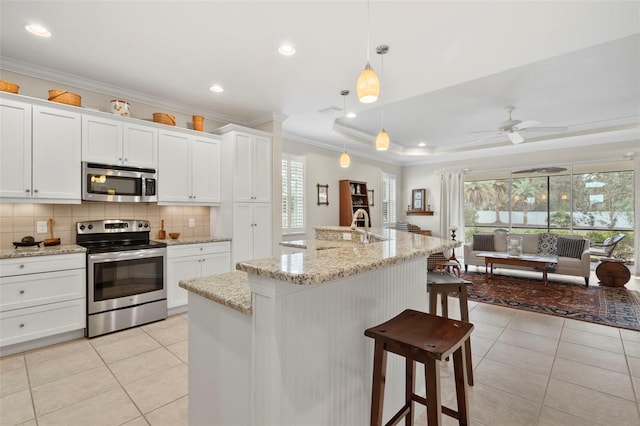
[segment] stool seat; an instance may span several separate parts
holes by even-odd
[[[407,415],[407,424],[413,424],[413,403],[417,402],[427,406],[428,425],[441,425],[442,413],[458,419],[460,425],[466,425],[468,421],[468,400],[466,394],[465,366],[466,362],[464,342],[468,339],[474,327],[470,323],[446,318],[413,310],[407,309],[395,317],[379,325],[365,330],[365,336],[375,339],[371,418],[371,425],[381,425],[385,382],[387,351],[406,357],[406,367],[405,405],[395,414],[387,424],[392,425]],[[441,405],[439,361],[451,354],[454,359],[454,371],[458,408],[458,412]],[[426,399],[414,393],[415,361],[425,364]]]

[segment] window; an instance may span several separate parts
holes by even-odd
[[[393,175],[382,173],[382,221],[383,225],[394,224],[396,221],[396,213],[397,209],[396,204],[396,177]]]
[[[592,241],[602,241],[621,232],[627,236],[616,249],[616,257],[633,259],[633,230],[636,218],[633,188],[635,178],[632,161],[613,162],[567,165],[563,167],[547,167],[518,171],[487,172],[474,176],[467,176],[464,188],[466,241],[476,232],[490,232],[496,228],[509,229],[515,232],[538,233],[547,232],[582,235]]]
[[[304,180],[305,158],[302,156],[298,156],[287,154],[283,154],[282,159],[282,230],[284,234],[297,233],[305,233],[304,188]]]

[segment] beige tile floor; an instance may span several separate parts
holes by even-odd
[[[631,331],[551,316],[472,302],[470,306],[470,320],[476,326],[471,339],[476,386],[469,387],[471,424],[477,426],[566,425],[640,425],[640,332]],[[187,425],[188,400],[187,375],[187,314],[180,314],[159,322],[89,340],[82,339],[5,357],[0,359],[0,425],[128,425]],[[447,406],[456,407],[451,363],[442,363],[442,400]],[[450,316],[458,316],[457,299],[449,298]],[[640,289],[640,280],[634,279],[627,287]],[[458,423],[444,415],[444,426]],[[416,424],[424,424],[424,416]]]
[[[120,425],[134,426],[145,425],[158,425],[176,426],[188,424],[188,327],[187,314],[179,314],[159,322],[91,339],[79,339],[35,350],[0,358],[0,426],[19,425],[63,425],[67,426]]]

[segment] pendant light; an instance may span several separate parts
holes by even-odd
[[[375,71],[371,68],[369,60],[370,58],[369,52],[370,48],[370,23],[369,0],[367,2],[367,62],[365,68],[359,75],[356,86],[356,91],[359,101],[363,103],[372,103],[378,100],[380,88],[380,83]]]
[[[341,168],[348,168],[350,165],[350,157],[346,150],[346,141],[347,140],[343,139],[343,145],[344,151],[341,155],[339,161]],[[343,138],[345,138],[346,132],[346,96],[350,93],[349,90],[343,90],[339,93],[343,96]]]
[[[383,98],[381,109],[381,130],[376,137],[375,142],[376,150],[385,151],[389,149],[390,143],[389,136],[384,127],[384,100]],[[383,61],[384,55],[388,52],[389,48],[387,45],[381,45],[376,48],[376,52],[381,56],[381,72],[382,82],[384,82],[384,72]]]

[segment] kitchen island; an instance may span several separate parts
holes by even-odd
[[[389,319],[407,308],[427,311],[426,260],[429,254],[458,246],[457,242],[387,229],[374,229],[370,243],[361,243],[362,231],[341,227],[316,227],[317,240],[283,243],[301,251],[270,258],[240,262],[235,266],[241,272],[180,282],[189,292],[190,424],[314,425],[355,425],[368,423],[369,415],[373,354],[373,342],[364,336],[364,330]],[[389,356],[385,414],[402,405],[404,389],[404,361],[394,356]],[[417,386],[424,387],[422,372],[417,368]],[[245,303],[225,303],[227,296]]]

